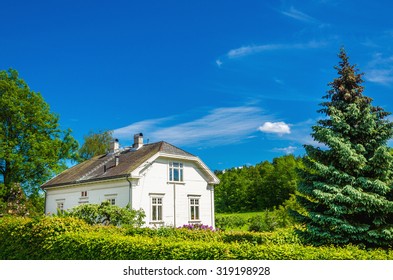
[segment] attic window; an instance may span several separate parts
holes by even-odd
[[[170,162],[169,165],[169,181],[174,182],[183,182],[183,163],[175,162]]]
[[[89,195],[87,195],[87,191],[82,191],[81,193],[81,197],[84,198],[85,198]]]

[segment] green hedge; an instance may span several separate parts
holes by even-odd
[[[315,247],[302,245],[291,231],[285,230],[269,233],[222,232],[163,229],[159,230],[145,229],[133,230],[114,227],[90,226],[80,220],[72,218],[58,218],[46,217],[39,220],[35,220],[20,218],[6,218],[0,219],[0,259],[93,259],[156,260],[179,260],[186,259],[215,260],[238,259],[298,260],[359,259],[393,259],[393,251],[380,249],[364,250],[356,246],[334,247]]]

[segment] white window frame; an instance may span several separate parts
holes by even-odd
[[[169,173],[168,171],[169,182],[184,182],[184,164],[181,162],[169,162]]]
[[[64,213],[64,206],[65,200],[60,200],[56,201],[57,208],[56,206],[57,211],[61,212],[59,213]]]
[[[116,205],[117,199],[117,194],[105,194],[105,201],[109,201],[110,205]]]
[[[81,198],[88,198],[88,192],[86,191],[81,191]]]
[[[150,223],[163,223],[163,205],[164,205],[163,201],[164,195],[150,195]]]
[[[110,204],[111,205],[116,205],[116,198],[107,198],[107,200]]]
[[[201,209],[200,204],[200,196],[194,196],[194,195],[188,197],[189,201],[189,221],[192,222],[199,222],[201,221],[200,216],[201,213],[200,212]]]

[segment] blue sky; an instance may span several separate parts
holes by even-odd
[[[289,153],[304,154],[303,144],[313,143],[310,135],[311,127],[321,115],[316,112],[328,88],[327,84],[337,76],[333,67],[338,63],[337,53],[343,45],[351,59],[365,75],[365,94],[374,99],[374,104],[393,112],[393,26],[392,15],[393,1],[340,1],[336,0],[276,1],[116,1],[2,1],[0,11],[0,69],[15,68],[33,91],[40,92],[53,111],[59,115],[62,128],[71,128],[76,139],[82,144],[83,138],[89,131],[114,130],[122,145],[130,145],[134,133],[142,132],[150,142],[164,140],[199,156],[213,170],[258,163]]]

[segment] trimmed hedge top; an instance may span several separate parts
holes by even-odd
[[[343,259],[347,260],[360,259],[393,259],[393,251],[379,249],[365,250],[355,246],[336,247],[332,246],[318,247],[301,245],[292,228],[284,229],[270,233],[232,232],[217,232],[209,230],[198,230],[163,228],[158,229],[140,228],[122,228],[111,226],[90,226],[78,219],[72,218],[47,217],[37,220],[11,217],[13,218],[0,218],[0,259],[69,259],[144,260],[218,260],[237,259],[241,260],[256,259],[281,260],[318,260]]]

